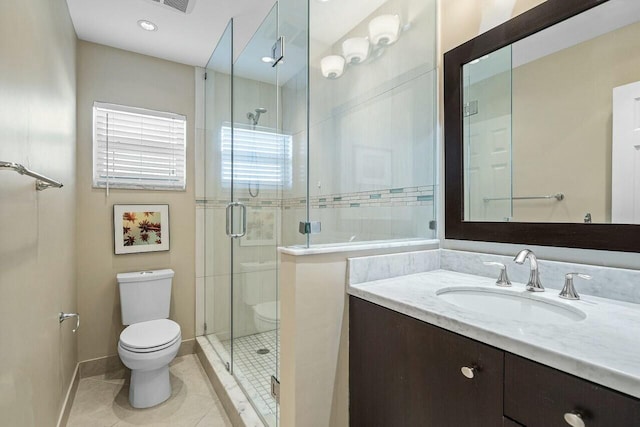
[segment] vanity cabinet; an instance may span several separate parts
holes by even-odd
[[[446,427],[468,426],[489,427],[564,427],[571,425],[564,420],[564,415],[575,411],[580,414],[585,426],[627,427],[640,425],[640,400],[553,369],[352,296],[350,300],[350,387],[350,423],[351,427],[395,426]],[[462,367],[470,368],[463,375]]]
[[[578,412],[587,427],[640,426],[640,401],[636,399],[571,375],[505,352],[505,368],[504,409],[505,415],[527,426],[566,426],[570,425],[563,419],[566,413]]]
[[[352,427],[396,426],[400,427],[419,426],[501,426],[503,421],[503,375],[504,353],[492,347],[460,336],[431,325],[357,298],[350,297],[350,423]],[[474,369],[468,374],[474,378],[465,378],[460,369],[464,366]]]

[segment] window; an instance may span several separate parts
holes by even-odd
[[[258,184],[266,188],[276,188],[280,187],[288,189],[292,187],[292,137],[270,131],[264,128],[253,129],[235,128],[233,144],[233,165],[234,183]],[[228,123],[221,127],[221,141],[222,161],[221,174],[222,182],[227,186],[231,184],[232,163],[231,152],[231,127]]]
[[[93,109],[94,114],[93,159],[93,186],[100,188],[149,189],[156,190],[185,190],[186,128],[186,117],[181,115],[138,108],[95,102]]]

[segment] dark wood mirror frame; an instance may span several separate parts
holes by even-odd
[[[464,221],[464,189],[462,93],[462,69],[465,64],[596,6],[605,3],[610,0],[548,0],[542,4],[444,54],[444,120],[445,154],[445,238],[450,239],[524,244],[633,252],[640,252],[640,225],[610,224],[488,222],[476,222]]]

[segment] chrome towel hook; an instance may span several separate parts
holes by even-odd
[[[74,333],[79,329],[80,325],[80,315],[77,313],[68,313],[60,312],[59,315],[59,323],[61,323],[68,319],[75,317],[76,319],[76,326],[73,330],[72,332]]]

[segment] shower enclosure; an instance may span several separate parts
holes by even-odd
[[[233,21],[229,24],[207,67],[205,89],[205,234],[205,309],[206,333],[212,345],[267,425],[277,426],[278,409],[275,397],[271,395],[272,383],[278,379],[278,328],[277,247],[281,243],[279,239],[280,218],[278,206],[287,177],[285,161],[290,150],[290,137],[281,134],[278,88],[278,68],[259,59],[269,56],[277,33],[277,6],[275,6],[242,53],[233,61]]]
[[[229,24],[206,68],[205,101],[204,199],[198,205],[204,210],[205,276],[205,335],[267,425],[278,425],[279,404],[272,394],[279,377],[279,247],[307,248],[318,245],[341,246],[393,240],[427,240],[436,238],[436,74],[436,0],[346,0],[339,2],[283,0],[276,3],[246,46],[241,49],[234,45],[233,22]]]

